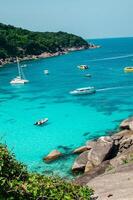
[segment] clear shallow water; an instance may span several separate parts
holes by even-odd
[[[13,86],[9,84],[10,80],[16,75],[17,69],[15,64],[12,64],[0,69],[0,135],[2,142],[6,142],[9,147],[15,154],[18,159],[28,165],[28,168],[35,171],[49,173],[53,172],[54,173],[63,176],[70,176],[71,167],[75,157],[69,155],[72,150],[77,147],[84,144],[87,140],[104,135],[108,134],[110,130],[114,130],[122,119],[132,115],[133,109],[132,105],[133,99],[133,73],[127,74],[123,72],[123,68],[128,65],[133,65],[133,38],[122,38],[120,39],[113,39],[97,40],[93,41],[103,47],[99,49],[81,51],[58,57],[34,61],[27,62],[27,68],[23,69],[30,83],[22,86]],[[65,157],[62,159],[50,164],[46,164],[42,162],[43,156],[48,154],[52,149],[57,149],[65,153]],[[96,94],[88,96],[70,96],[69,91],[79,87],[85,87],[88,86],[95,86],[97,90]],[[33,126],[34,122],[44,117],[48,117],[49,121],[47,125],[42,127]],[[86,71],[80,71],[76,66],[80,64],[86,64],[90,65],[90,69]],[[43,69],[49,69],[50,75],[46,77],[43,73]],[[91,79],[84,76],[87,73],[93,74]]]

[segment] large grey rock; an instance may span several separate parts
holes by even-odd
[[[93,170],[95,166],[96,166],[100,165],[103,161],[107,159],[109,154],[112,149],[113,145],[113,139],[111,137],[107,136],[103,137],[100,137],[97,141],[92,149],[88,154],[88,161],[85,167],[85,172],[89,172]]]
[[[133,132],[129,131],[131,130],[123,130],[121,131],[116,133],[111,136],[112,139],[115,140],[120,140],[124,137],[128,137],[132,135],[133,135]]]
[[[114,140],[114,144],[118,146],[118,152],[120,152],[120,153],[125,151],[126,149],[131,148],[129,147],[133,145],[133,131],[129,130],[124,130],[122,131],[121,131],[113,135],[112,138]]]
[[[114,171],[111,171],[107,173],[100,175],[90,180],[86,185],[89,187],[93,188],[95,192],[94,194],[96,198],[93,199],[102,200],[133,200],[133,164],[130,165],[121,165],[120,168]]]
[[[89,142],[87,143],[87,147],[91,147],[91,149],[80,154],[78,158],[76,159],[72,168],[72,170],[85,170],[85,172],[92,171],[94,167],[100,165],[103,161],[107,159],[112,149],[114,143],[112,138],[109,136],[104,136],[106,137],[101,137],[96,141]]]
[[[131,145],[131,146],[119,153],[117,156],[110,160],[110,164],[114,167],[117,168],[122,165],[127,164],[131,163],[129,162],[133,163],[133,145]]]
[[[110,162],[109,161],[106,161],[102,162],[99,166],[92,168],[94,169],[90,171],[86,173],[85,173],[79,177],[77,177],[74,181],[74,183],[82,185],[86,185],[90,180],[102,174],[106,171],[106,169],[110,164]]]
[[[120,128],[125,129],[133,130],[133,117],[129,118],[121,122],[120,127]]]
[[[77,154],[76,153],[78,154],[79,153],[81,153],[88,150],[87,146],[82,146],[78,148],[73,151],[73,153]]]
[[[44,156],[44,161],[46,162],[50,162],[58,158],[63,154],[57,150],[53,150],[53,151],[49,153],[45,158]]]
[[[80,154],[75,161],[72,167],[72,170],[75,171],[84,171],[86,165],[88,160],[88,155],[89,151],[90,150],[86,151]]]
[[[85,172],[84,170],[85,174],[87,172],[89,172],[93,170],[95,166],[92,162],[93,161],[89,160],[86,165],[85,168]]]
[[[133,145],[133,135],[128,138],[125,138],[120,141],[119,152],[122,152],[129,148],[131,148],[129,147]]]
[[[115,168],[116,168],[121,165],[124,164],[125,159],[126,161],[127,156],[123,154],[120,154],[114,158],[110,160],[110,165]]]
[[[93,149],[97,142],[97,140],[91,140],[93,141],[88,141],[87,140],[86,145],[88,149]]]
[[[90,154],[89,160],[91,161],[94,166],[97,166],[108,157],[108,155],[110,152],[113,146],[113,139],[111,137],[107,136],[103,137],[100,137],[97,141],[96,145],[95,145]]]

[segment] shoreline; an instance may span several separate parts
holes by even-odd
[[[93,188],[95,192],[93,198],[100,200],[111,198],[111,200],[116,200],[132,199],[132,195],[133,173],[133,116],[122,121],[119,125],[119,130],[114,133],[115,134],[100,137],[96,140],[91,140],[86,142],[85,146],[79,149],[79,154],[76,159],[72,167],[72,171],[82,172],[82,175],[73,180],[74,183],[84,186],[88,186]],[[120,189],[123,188],[123,190]]]
[[[67,154],[70,157],[75,155],[76,157],[73,164],[70,169],[72,174],[75,176],[77,174],[81,173],[81,175],[79,178],[76,178],[76,182],[81,177],[81,180],[83,175],[84,177],[86,173],[91,172],[97,167],[101,166],[105,161],[110,161],[111,163],[113,159],[117,159],[121,155],[127,151],[131,146],[133,151],[133,125],[132,127],[133,121],[133,117],[131,117],[124,120],[119,124],[117,129],[114,131],[110,131],[110,134],[105,135],[101,136],[96,139],[88,140],[81,146],[77,147]],[[53,149],[46,155],[44,155],[43,160],[45,163],[49,163],[49,164],[55,161],[55,160],[59,160],[66,156],[66,154],[61,151],[58,149]]]
[[[96,49],[102,47],[98,45],[93,45],[93,44],[87,47],[84,46],[78,47],[67,48],[62,51],[59,51],[54,53],[46,52],[41,53],[43,54],[37,55],[29,55],[25,56],[22,58],[23,57],[18,57],[18,58],[20,62],[34,60],[48,58],[50,58],[58,56],[65,55],[72,52],[80,51],[90,49],[90,50],[92,49]],[[0,59],[0,67],[4,67],[7,64],[16,63],[16,57],[11,57],[4,59]]]

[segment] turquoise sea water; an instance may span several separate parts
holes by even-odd
[[[87,50],[72,53],[58,57],[26,62],[27,68],[23,69],[27,78],[29,79],[30,83],[25,85],[15,86],[10,85],[10,80],[16,75],[17,71],[16,64],[8,65],[0,69],[0,137],[16,155],[17,159],[27,164],[29,169],[33,171],[44,172],[48,174],[54,173],[63,176],[70,176],[71,172],[71,167],[75,157],[70,155],[72,150],[79,146],[84,144],[88,140],[104,135],[108,134],[117,127],[121,120],[131,115],[133,111],[133,73],[124,73],[123,68],[126,66],[133,65],[133,38],[122,38],[120,39],[115,39],[93,40],[93,42],[103,47],[99,49]],[[74,89],[87,86],[95,86],[97,90],[96,94],[85,96],[71,96],[68,92]],[[52,149],[58,149],[66,155],[61,159],[50,164],[45,164],[42,160],[43,156],[47,155]],[[49,122],[44,127],[37,127],[33,125],[38,119],[49,117]],[[86,71],[80,71],[76,66],[82,64],[90,65],[90,69]],[[50,73],[49,77],[43,74],[43,69],[48,69]],[[87,73],[93,74],[91,78],[83,76]]]

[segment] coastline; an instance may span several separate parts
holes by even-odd
[[[67,48],[62,51],[59,51],[54,53],[46,52],[41,53],[43,54],[37,55],[27,55],[23,57],[18,57],[18,58],[20,62],[33,60],[40,59],[49,58],[63,55],[73,52],[85,50],[90,49],[90,50],[92,49],[96,49],[102,47],[98,45],[92,45],[94,44],[90,45],[89,44],[88,48],[85,46],[77,47]],[[15,63],[16,61],[16,57],[11,57],[4,59],[0,59],[0,67],[2,67],[7,64]]]
[[[91,187],[95,190],[93,198],[99,200],[104,200],[109,198],[112,200],[119,200],[132,199],[132,195],[133,173],[133,116],[122,121],[119,126],[119,130],[112,135],[104,136],[100,137],[96,140],[87,141],[85,146],[77,150],[81,150],[72,167],[72,171],[82,172],[83,174],[75,179],[73,182],[80,185],[85,186]]]

